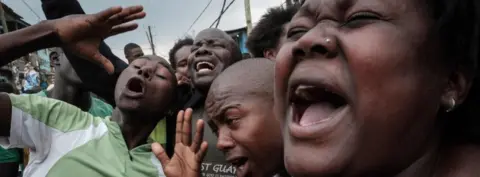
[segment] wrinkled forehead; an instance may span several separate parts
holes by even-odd
[[[212,40],[230,41],[233,41],[233,39],[226,33],[222,31],[218,30],[212,30],[208,29],[210,30],[205,30],[201,32],[196,36],[194,41],[196,42]]]

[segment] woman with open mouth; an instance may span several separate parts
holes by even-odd
[[[275,109],[282,123],[284,133],[285,165],[291,176],[366,176],[371,177],[400,176],[417,177],[446,176],[480,176],[480,155],[478,127],[480,123],[478,108],[480,83],[475,74],[478,70],[479,15],[480,7],[479,0],[304,0],[299,12],[294,16],[287,29],[287,40],[277,56],[275,79]]]

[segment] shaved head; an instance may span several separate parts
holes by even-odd
[[[270,60],[263,58],[256,58],[252,59],[248,59],[240,61],[236,63],[229,67],[216,78],[212,84],[208,95],[207,100],[209,100],[218,95],[225,92],[239,96],[264,96],[269,99],[273,99],[274,73],[274,62]]]
[[[255,59],[247,59],[238,62],[229,67],[214,80],[209,92],[205,106],[208,124],[218,137],[217,144],[217,148],[225,153],[228,158],[239,156],[246,159],[248,163],[248,172],[243,172],[251,175],[249,176],[273,176],[284,169],[283,160],[283,142],[280,123],[275,117],[273,109],[274,107],[273,92],[274,82],[274,63],[272,60],[261,58]],[[237,171],[237,175],[241,176],[242,172]]]

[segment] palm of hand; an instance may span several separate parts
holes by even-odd
[[[177,116],[177,123],[176,130],[177,130],[175,139],[176,143],[173,157],[170,159],[167,155],[162,147],[158,143],[152,144],[152,150],[161,163],[163,167],[164,173],[169,177],[196,177],[200,176],[201,170],[201,163],[206,153],[208,145],[207,143],[203,141],[203,120],[199,120],[196,125],[197,129],[192,143],[191,138],[191,120],[192,110],[188,109],[185,111],[180,111]]]
[[[133,30],[137,28],[137,24],[124,24],[124,23],[143,18],[145,15],[141,6],[135,6],[123,9],[119,7],[115,8],[111,8],[96,14],[86,15],[72,15],[54,21],[54,27],[64,47],[75,54],[83,58],[104,66],[109,72],[113,72],[113,66],[108,59],[101,55],[98,49],[101,43],[105,38],[122,33]]]
[[[201,163],[201,160],[197,159],[196,157],[196,153],[195,153],[188,147],[181,143],[177,143],[175,146],[175,153],[174,155],[168,164],[164,167],[164,171],[167,177],[168,176],[188,176],[195,176],[200,173],[200,167],[196,164]]]

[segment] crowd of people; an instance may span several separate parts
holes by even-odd
[[[12,159],[0,163],[0,176],[17,176],[19,153],[28,157],[22,176],[41,177],[85,176],[98,177],[108,176],[149,177],[157,176],[178,177],[218,176],[259,177],[317,176],[326,177],[475,177],[480,176],[480,108],[480,88],[478,76],[480,53],[480,0],[303,0],[297,5],[289,7],[273,7],[266,12],[249,34],[247,44],[251,57],[242,54],[238,45],[226,32],[215,28],[204,29],[192,38],[179,39],[170,50],[168,59],[152,55],[145,55],[140,46],[131,42],[124,47],[128,64],[113,54],[104,39],[136,29],[137,25],[130,22],[143,18],[147,15],[141,6],[113,7],[95,14],[85,14],[77,0],[42,0],[42,7],[48,20],[20,30],[0,35],[0,65],[3,66],[27,53],[41,49],[54,48],[50,56],[56,69],[54,89],[20,96],[10,84],[9,77],[2,77],[0,100],[0,144],[11,151],[0,149],[0,159]]]

